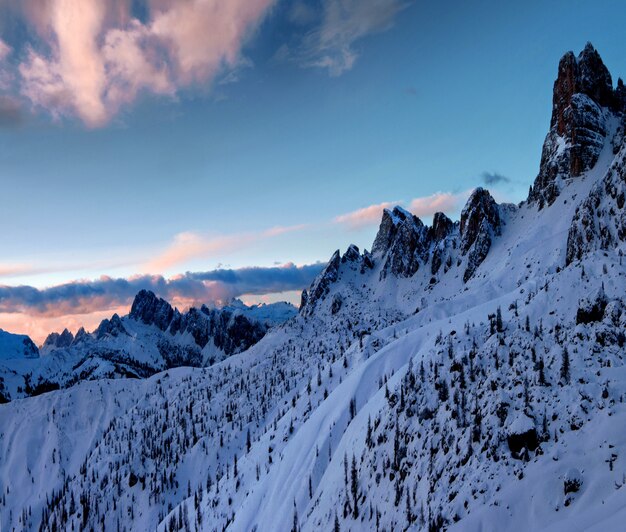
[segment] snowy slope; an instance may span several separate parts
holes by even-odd
[[[39,352],[37,348],[28,336],[12,334],[1,329],[0,330],[0,360],[25,359],[39,358]]]

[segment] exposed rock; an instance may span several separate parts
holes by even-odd
[[[539,438],[533,420],[521,412],[513,421],[508,428],[507,433],[507,444],[514,458],[522,458],[527,459],[527,455],[523,451],[533,451],[539,446]]]
[[[397,232],[397,226],[399,222],[405,220],[412,215],[403,209],[396,207],[392,210],[384,209],[380,225],[372,247],[372,254],[378,256],[378,255],[383,256],[389,249]]]
[[[301,294],[301,299],[299,309],[301,311],[305,308],[307,304],[309,299],[308,292],[305,288]]]
[[[582,258],[586,253],[596,250],[605,250],[613,248],[626,241],[626,146],[623,145],[606,175],[602,180],[595,184],[588,196],[576,210],[568,234],[566,254],[566,265]]]
[[[47,349],[58,348],[66,348],[70,346],[74,340],[74,335],[66,328],[60,334],[55,332],[49,334],[45,340],[42,347]]]
[[[342,263],[351,262],[356,262],[362,259],[361,258],[359,248],[352,243],[342,257],[341,260]]]
[[[381,273],[381,279],[390,273],[397,276],[410,277],[419,269],[419,263],[427,261],[431,238],[429,230],[419,219],[407,211],[399,207],[395,207],[392,211],[384,210],[382,219],[372,250],[374,256],[386,257]]]
[[[494,236],[500,235],[502,224],[498,206],[489,192],[479,187],[474,190],[461,214],[460,227],[461,240],[460,245],[462,254],[468,257],[466,270],[464,274],[464,283],[469,280],[488,254]]]
[[[588,324],[594,322],[598,322],[602,320],[608,303],[608,299],[602,290],[596,297],[591,300],[587,299],[586,298],[579,302],[579,308],[577,309],[576,322],[578,324]]]
[[[491,228],[495,235],[499,235],[501,228],[501,221],[497,204],[489,192],[481,187],[477,187],[471,194],[461,214],[460,225],[460,232],[461,238],[460,247],[463,254],[467,253],[481,234],[481,229],[484,224]]]
[[[339,268],[341,261],[340,251],[337,249],[324,269],[313,282],[308,292],[308,297],[305,305],[301,307],[300,312],[306,314],[310,314],[318,301],[324,298],[328,292],[332,283],[338,280]]]
[[[90,336],[89,335],[84,328],[85,327],[81,327],[77,332],[72,343],[72,345],[74,345],[82,343],[89,340]]]
[[[138,321],[140,321],[148,325],[155,325],[164,332],[168,328],[173,317],[174,312],[170,304],[166,301],[156,296],[153,292],[145,290],[141,290],[136,296],[133,302],[130,313],[130,317]]]
[[[564,484],[564,495],[571,493],[575,493],[579,491],[583,483],[583,478],[581,473],[578,469],[574,468],[570,468],[564,476],[563,482]]]
[[[361,273],[363,273],[367,270],[369,269],[373,269],[374,265],[374,260],[371,254],[366,250],[364,250],[362,257],[361,269]]]
[[[594,166],[604,145],[607,129],[607,116],[604,109],[616,111],[623,109],[623,86],[617,91],[613,91],[611,76],[592,44],[588,43],[577,59],[571,51],[564,55],[560,61],[557,78],[554,84],[552,117],[549,132],[544,142],[539,173],[529,195],[529,201],[537,201],[540,208],[553,203],[560,191],[560,179],[579,176]]]
[[[433,225],[431,229],[432,237],[434,244],[431,259],[431,272],[433,275],[437,274],[443,262],[450,243],[445,240],[450,236],[454,229],[455,225],[444,213],[438,212],[434,214],[433,221]]]
[[[432,233],[434,240],[439,241],[449,236],[453,229],[454,225],[451,219],[441,212],[436,212],[433,217]]]
[[[110,320],[104,319],[94,333],[96,337],[100,339],[107,335],[115,337],[119,336],[121,334],[127,334],[127,332],[123,325],[120,317],[115,313]]]
[[[335,294],[333,297],[331,305],[331,313],[334,315],[338,313],[341,308],[343,303],[343,299],[341,295],[342,294]]]

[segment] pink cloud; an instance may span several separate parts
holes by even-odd
[[[392,202],[385,202],[373,205],[348,213],[338,216],[333,220],[335,223],[344,224],[353,229],[358,229],[379,223],[384,209],[393,207],[396,203]]]
[[[4,61],[9,54],[11,53],[12,49],[9,45],[2,40],[0,38],[0,61]]]
[[[162,0],[150,2],[148,18],[144,23],[131,17],[130,4],[127,0],[26,0],[19,8],[38,35],[34,42],[44,42],[45,46],[31,47],[18,69],[20,76],[20,91],[35,107],[44,108],[55,117],[77,116],[89,127],[98,127],[107,123],[123,106],[132,103],[143,89],[160,95],[174,95],[179,88],[198,83],[209,83],[223,71],[236,68],[242,63],[241,50],[249,37],[276,0]]]
[[[422,218],[431,216],[436,212],[445,212],[449,213],[458,210],[471,194],[471,189],[460,193],[440,192],[424,197],[414,198],[409,204],[408,209],[415,215]],[[338,216],[333,219],[333,223],[343,224],[352,229],[360,229],[368,226],[380,224],[383,210],[392,208],[396,205],[402,204],[402,202],[384,202],[359,209],[355,211]]]
[[[409,210],[415,215],[419,217],[427,217],[431,216],[437,212],[445,212],[449,213],[458,210],[463,203],[467,200],[472,190],[459,193],[442,192],[438,192],[429,196],[412,199],[409,205]]]
[[[174,266],[180,265],[192,260],[202,258],[218,258],[229,252],[236,251],[261,240],[274,238],[292,232],[304,230],[308,225],[301,224],[292,226],[278,226],[259,232],[255,232],[213,236],[199,234],[192,232],[183,232],[175,236],[173,242],[162,252],[149,261],[143,266],[143,270],[149,272],[163,272]]]

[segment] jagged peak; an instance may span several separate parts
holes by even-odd
[[[174,315],[174,310],[168,302],[161,298],[159,298],[151,291],[143,289],[137,294],[133,302],[129,316],[137,321],[141,321],[146,324],[153,324],[163,331],[167,329]]]
[[[454,222],[447,216],[442,212],[436,212],[433,216],[432,232],[435,240],[438,241],[442,240],[448,236],[451,232],[454,226]]]
[[[343,263],[348,262],[353,262],[357,261],[361,259],[361,255],[358,246],[355,245],[351,243],[342,257],[341,260]]]
[[[413,228],[419,228],[424,226],[421,220],[400,206],[396,206],[392,210],[384,209],[379,229],[372,247],[372,254],[378,256],[382,256],[388,251],[394,240],[401,226],[408,225]]]
[[[466,203],[461,213],[460,226],[460,234],[464,240],[472,230],[476,229],[478,224],[486,217],[494,227],[500,225],[500,218],[497,204],[489,191],[481,187],[477,187],[471,194]]]
[[[388,213],[392,220],[396,225],[405,221],[408,219],[413,219],[414,215],[405,209],[400,206],[395,206],[392,210],[384,209],[384,212]]]
[[[529,193],[529,202],[537,201],[539,207],[552,204],[560,192],[562,178],[577,177],[595,166],[609,131],[607,124],[608,112],[621,113],[626,109],[626,95],[622,83],[618,82],[618,86],[614,91],[611,75],[597,51],[590,42],[585,47],[576,58],[572,52],[567,53],[560,59],[557,77],[554,83],[552,113],[549,131],[544,142],[539,172],[534,184]]]

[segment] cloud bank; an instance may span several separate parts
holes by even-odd
[[[159,275],[145,275],[128,278],[113,278],[104,276],[96,280],[71,282],[43,289],[27,286],[0,286],[0,313],[9,314],[17,313],[46,318],[106,311],[129,305],[137,292],[143,289],[151,290],[161,297],[182,307],[205,303],[220,303],[245,294],[261,295],[292,290],[299,290],[308,286],[323,267],[322,263],[299,266],[290,263],[274,267],[252,267],[237,269],[220,269],[203,272],[189,272],[167,279]]]

